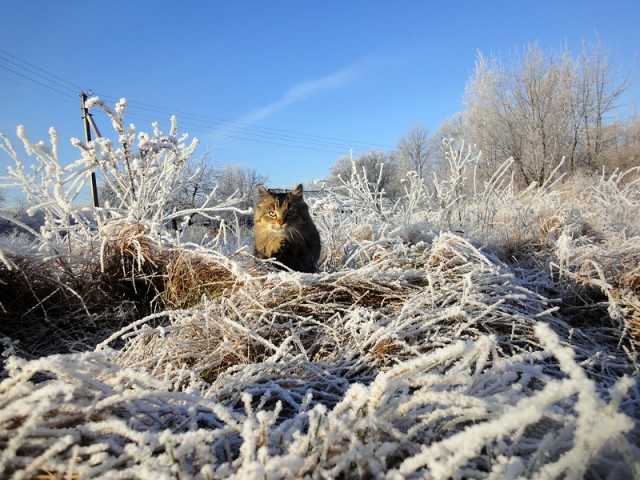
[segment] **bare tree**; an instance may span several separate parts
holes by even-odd
[[[251,207],[255,204],[258,194],[258,186],[263,184],[267,181],[267,177],[257,173],[256,169],[247,168],[241,165],[232,164],[228,164],[220,170],[217,184],[220,191],[221,195],[226,196],[234,195],[238,196],[242,199],[240,204],[241,208],[246,208]]]
[[[603,136],[609,139],[608,144],[601,157],[601,160],[609,172],[617,169],[624,171],[640,165],[640,120],[634,115],[629,120],[607,126]]]
[[[543,52],[536,43],[526,46],[522,53],[516,52],[508,66],[498,57],[478,54],[474,75],[467,84],[466,97],[467,111],[465,115],[474,141],[483,152],[488,175],[506,159],[512,156],[520,182],[526,185],[534,181],[541,183],[564,156],[570,169],[579,166],[593,166],[597,164],[608,141],[604,125],[606,117],[616,106],[616,102],[628,86],[628,81],[616,82],[613,75],[612,64],[604,50],[598,45],[589,56],[585,48],[580,58],[574,59],[566,49],[559,53],[553,51]]]
[[[185,179],[183,190],[175,192],[175,207],[182,209],[195,208],[201,205],[205,198],[216,186],[220,175],[218,167],[212,163],[209,155],[204,155],[189,163],[185,168],[183,175]]]
[[[400,178],[400,171],[398,163],[397,154],[393,152],[386,153],[377,151],[373,148],[370,152],[360,155],[357,159],[352,161],[351,157],[341,157],[331,169],[331,176],[334,182],[339,183],[338,177],[345,181],[350,179],[354,168],[361,174],[365,175],[368,183],[384,191],[386,196],[393,199],[401,193]]]
[[[418,124],[412,127],[408,132],[399,139],[398,144],[398,155],[402,166],[405,171],[415,171],[420,178],[426,178],[430,164],[435,151],[434,145],[432,143],[429,130]]]
[[[458,113],[445,119],[440,125],[436,133],[432,137],[431,141],[434,147],[436,146],[440,147],[442,144],[442,140],[446,138],[465,139],[469,140],[470,134],[466,115],[462,113]]]
[[[570,97],[567,82],[566,64],[553,54],[545,55],[537,45],[528,45],[523,55],[517,55],[511,67],[505,66],[501,60],[494,56],[489,57],[479,54],[476,65],[475,75],[468,84],[466,96],[468,120],[471,126],[474,140],[492,164],[487,164],[490,171],[507,158],[512,157],[521,180],[526,184],[534,181],[543,182],[546,174],[559,162],[567,143],[567,123],[566,114]]]
[[[579,62],[581,74],[579,94],[583,104],[581,109],[584,132],[583,162],[589,168],[600,166],[603,153],[607,146],[615,142],[615,137],[606,134],[612,130],[605,127],[608,115],[617,108],[617,103],[621,96],[628,88],[630,84],[628,75],[619,81],[613,59],[599,42],[589,52],[584,44]]]

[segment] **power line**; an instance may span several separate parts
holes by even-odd
[[[197,131],[221,137],[236,138],[252,138],[256,140],[263,138],[275,140],[291,142],[292,141],[310,146],[316,146],[329,148],[348,149],[352,147],[356,147],[359,145],[344,142],[342,143],[316,140],[317,136],[311,136],[308,138],[285,134],[275,134],[261,131],[261,130],[252,131],[235,127],[231,127],[226,129],[212,130],[216,125],[200,121],[190,121],[188,116],[186,122],[184,117],[179,117],[179,125],[185,125],[189,127],[189,131]],[[136,112],[127,115],[131,118],[137,118],[146,121],[153,121],[157,119],[147,114],[140,114]],[[344,153],[343,151],[339,152],[332,150],[325,150],[332,153]],[[242,137],[238,135],[247,135],[251,137]]]
[[[280,146],[314,151],[318,151],[340,155],[344,155],[349,147],[345,145],[343,150],[331,149],[327,145],[326,149],[321,142],[306,142],[301,140],[297,140],[297,144],[287,143],[283,143],[276,137],[270,137],[256,133],[246,132],[245,136],[233,135],[233,132],[227,133],[213,133],[201,126],[195,126],[191,123],[180,120],[178,124],[183,125],[191,126],[188,130],[192,133],[199,133],[210,134],[223,137]],[[155,117],[133,113],[128,115],[130,118],[148,121],[156,121]],[[334,148],[340,148],[339,144]],[[316,144],[316,147],[310,146]],[[260,137],[255,139],[255,136]]]
[[[64,83],[73,88],[76,92],[84,89],[52,73],[38,67],[0,48],[0,53],[1,53],[16,60],[21,63],[41,72],[52,78],[54,78]],[[8,59],[3,60],[8,61],[15,65],[19,65],[14,62]],[[22,66],[20,67],[28,70],[26,67]],[[60,87],[61,85],[59,82],[58,84]]]
[[[292,148],[326,152],[340,155],[350,148],[364,149],[381,148],[386,149],[390,147],[380,144],[312,134],[292,130],[280,129],[228,120],[207,115],[177,110],[141,102],[127,101],[127,117],[153,121],[158,118],[150,117],[149,113],[178,115],[180,124],[191,127],[191,131],[199,132],[216,136]],[[76,99],[79,92],[84,91],[81,87],[18,57],[0,48],[0,63],[0,68],[65,97]],[[2,76],[26,87],[45,93],[30,84],[26,84],[10,77]],[[107,95],[99,95],[104,99],[117,102],[118,98]],[[7,64],[19,68],[22,72],[10,68]]]
[[[0,68],[2,68],[13,73],[30,81],[37,84],[56,92],[62,94],[62,95],[72,97],[68,93],[64,92],[44,83],[37,80],[33,78],[16,71],[12,69],[0,64]]]
[[[69,96],[65,95],[63,98],[58,95],[56,95],[51,92],[44,90],[28,84],[17,79],[11,77],[0,72],[0,78],[10,81],[27,88],[37,91],[42,94],[50,97],[60,101],[66,102]]]
[[[322,140],[322,144],[332,143],[336,145],[345,146],[363,145],[371,147],[376,146],[386,148],[390,148],[386,145],[370,142],[359,141],[327,136],[323,136],[284,129],[280,129],[252,124],[218,118],[206,115],[191,113],[178,110],[173,110],[144,103],[131,101],[127,101],[127,105],[132,107],[154,112],[180,115],[181,119],[187,118],[200,119],[207,124],[239,129],[238,131],[242,131],[242,129],[249,129],[267,132],[271,132],[275,135],[292,138],[303,137]],[[101,95],[102,98],[109,99],[116,101],[116,98],[105,95]]]

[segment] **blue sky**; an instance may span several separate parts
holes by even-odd
[[[70,162],[80,156],[68,142],[71,137],[83,138],[78,95],[80,89],[91,90],[112,104],[123,96],[130,102],[129,119],[142,131],[150,131],[153,119],[167,130],[171,113],[176,113],[181,130],[201,139],[200,153],[209,152],[216,164],[234,163],[248,166],[269,177],[268,186],[283,187],[327,176],[330,166],[353,147],[356,156],[373,148],[384,151],[394,148],[399,137],[417,123],[435,131],[443,120],[461,110],[465,85],[473,71],[477,51],[507,55],[509,51],[536,40],[543,49],[561,49],[565,44],[577,55],[583,41],[591,45],[598,39],[617,59],[620,70],[640,79],[640,1],[460,1],[456,2],[400,1],[177,1],[149,0],[94,2],[80,1],[0,0],[0,130],[16,143],[15,126],[23,124],[32,140],[48,139],[48,127],[57,127],[61,140],[60,154]],[[625,97],[628,109],[637,105],[640,89],[637,81]],[[104,135],[111,130],[106,118],[96,113],[95,119]],[[7,156],[0,153],[0,169],[9,165]]]

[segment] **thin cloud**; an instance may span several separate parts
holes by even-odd
[[[243,134],[244,126],[255,124],[295,103],[307,100],[323,92],[344,87],[356,78],[358,74],[357,64],[354,64],[333,73],[320,78],[302,82],[293,86],[288,90],[278,99],[262,107],[258,108],[212,132],[213,136],[219,139],[223,137],[232,137]]]
[[[277,100],[246,115],[238,122],[243,123],[254,123],[272,115],[290,105],[297,102],[309,99],[312,96],[325,91],[339,88],[349,83],[356,75],[356,69],[351,66],[321,78],[300,83],[294,86],[284,93],[282,97]]]

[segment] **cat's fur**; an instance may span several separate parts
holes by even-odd
[[[255,254],[257,258],[273,258],[293,270],[304,272],[312,272],[316,270],[321,248],[321,240],[317,229],[314,224],[310,215],[308,206],[303,199],[303,186],[301,184],[288,193],[277,193],[262,186],[258,187],[259,195],[254,214],[254,232]]]

